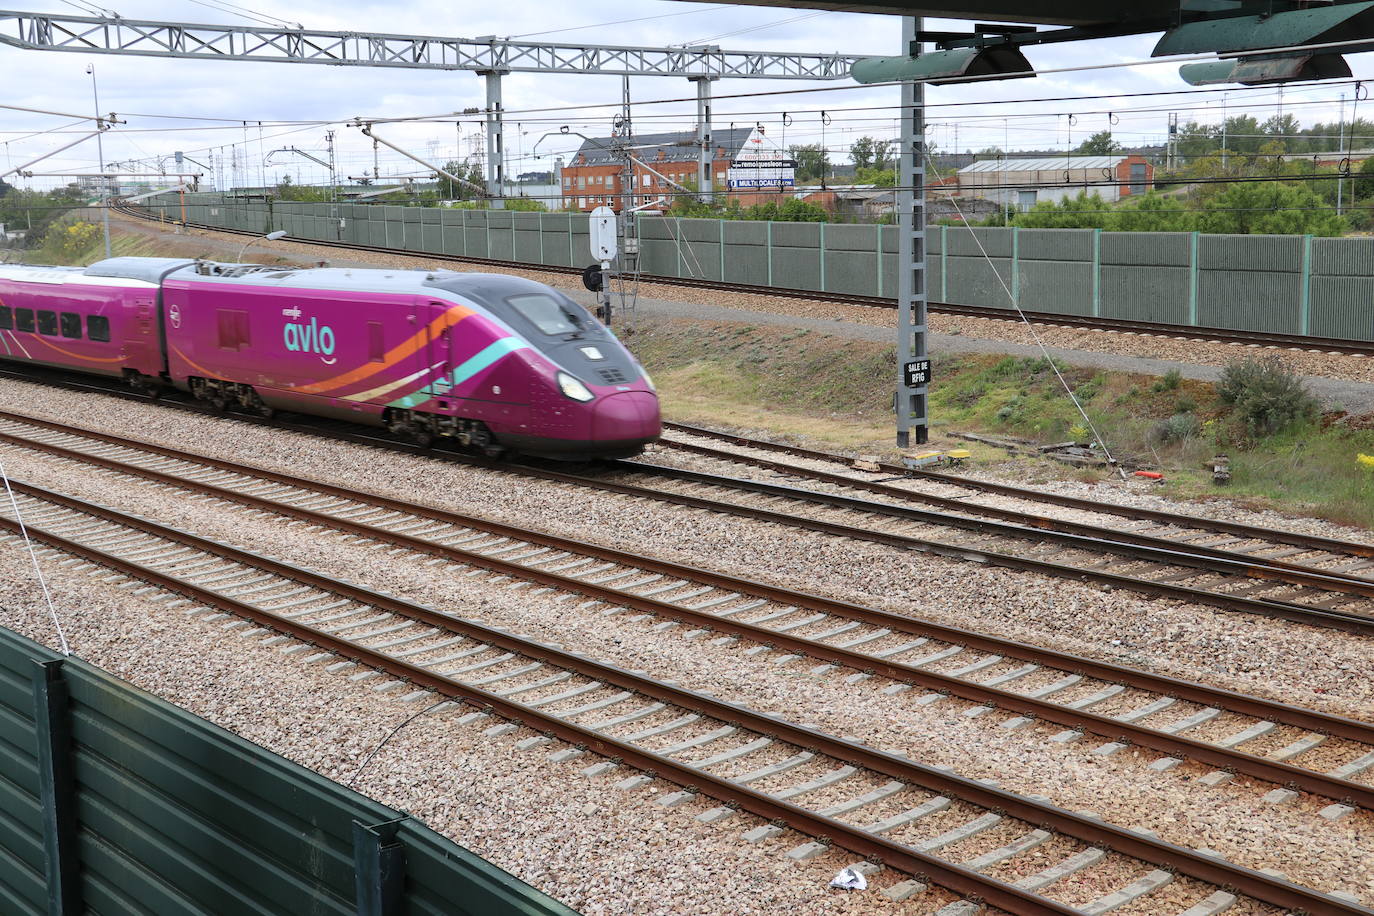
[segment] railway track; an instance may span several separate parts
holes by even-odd
[[[935,512],[773,483],[722,476],[635,461],[605,462],[610,472],[582,474],[423,449],[311,417],[292,423],[235,415],[236,419],[393,450],[424,453],[493,470],[719,513],[949,558],[1095,583],[1114,588],[1362,634],[1374,633],[1374,581],[1337,570],[1320,569],[1198,545],[1180,546],[1168,539],[1120,535],[1119,531],[1079,533],[1046,529],[1044,519],[1034,519],[1033,527],[944,512]],[[106,380],[88,379],[79,382],[38,373],[47,383],[149,402]],[[623,482],[615,477],[668,480],[680,489]],[[205,414],[209,408],[172,401],[168,406]],[[35,374],[0,370],[0,374],[33,381]],[[1349,545],[1363,564],[1362,545]],[[713,491],[728,498],[703,495]]]
[[[751,450],[781,454],[841,466],[845,473],[827,473],[803,466],[776,463],[757,456],[708,448],[687,441],[664,439],[660,444],[666,447],[828,483],[893,496],[925,501],[929,493],[885,484],[892,482],[954,491],[955,499],[933,500],[929,504],[991,512],[997,517],[1031,522],[1037,518],[1051,526],[1056,521],[1029,513],[999,514],[996,508],[969,502],[971,496],[1002,497],[1022,501],[1034,507],[1052,506],[1099,515],[1114,516],[1145,524],[1130,528],[1130,532],[1195,547],[1228,546],[1234,554],[1238,542],[1250,542],[1242,551],[1247,555],[1272,561],[1304,556],[1304,566],[1346,557],[1366,558],[1367,563],[1338,559],[1343,567],[1331,571],[1343,573],[1374,571],[1374,545],[1247,525],[1223,520],[1069,496],[936,471],[878,462],[878,473],[859,476],[850,457],[808,448],[746,437],[701,426],[665,421],[665,430],[690,437],[720,441]],[[1203,545],[1202,538],[1217,535],[1224,540]]]
[[[847,740],[526,638],[15,480],[12,485],[30,537],[72,557],[66,564],[103,576],[107,584],[147,594],[162,589],[181,595],[188,614],[272,644],[300,640],[282,651],[303,655],[315,647],[305,662],[335,661],[328,667],[362,682],[391,677],[376,687],[411,690],[407,700],[438,694],[474,707],[459,723],[486,725],[492,715],[507,720],[484,730],[488,739],[519,733],[513,747],[526,752],[558,740],[569,743],[550,756],[570,762],[590,751],[604,759],[582,770],[587,776],[637,769],[620,784],[630,789],[660,776],[684,788],[662,802],[670,805],[703,795],[723,803],[699,816],[705,822],[726,822],[740,809],[769,822],[745,832],[745,840],[776,836],[779,821],[812,838],[789,853],[802,859],[836,846],[919,878],[897,886],[893,896],[920,892],[928,879],[966,899],[939,909],[942,916],[976,912],[980,903],[1018,914],[1101,913],[1126,901],[1145,900],[1180,874],[1203,883],[1187,916],[1218,913],[1234,902],[1233,891],[1274,906],[1315,914],[1366,914],[1374,912],[1339,895],[1329,895],[1080,813]],[[1078,907],[1053,899],[1057,881],[1109,861],[1129,863],[1132,880]],[[1008,883],[995,876],[1021,855],[1048,842],[1061,853],[1054,865]],[[502,549],[479,532],[453,536],[487,556]],[[996,841],[977,856],[960,855],[960,845],[976,837]],[[8,505],[0,513],[0,527],[17,536],[19,527]]]
[[[1202,547],[1150,544],[1150,538],[1065,532],[869,500],[777,483],[726,476],[639,461],[610,463],[612,475],[576,477],[586,486],[624,495],[652,498],[692,507],[964,561],[1094,582],[1139,593],[1366,634],[1374,633],[1373,581],[1345,574],[1305,568]],[[562,473],[520,467],[518,472],[556,480],[570,476]]]
[[[1183,326],[1164,323],[1029,311],[1019,312],[1015,309],[928,302],[930,312],[1017,322],[1028,321],[1040,324],[1251,346],[1366,356],[1374,356],[1374,342],[1205,327]],[[688,287],[888,309],[896,309],[896,299],[829,292],[807,291],[739,283],[729,283],[702,279],[642,274],[641,281]],[[423,251],[334,241],[287,237],[291,241],[323,247],[417,257],[439,262],[454,262],[487,265],[497,268],[534,270],[575,275],[582,273],[583,268],[441,254]],[[261,233],[186,222],[189,227],[248,237],[260,237]],[[135,207],[115,206],[116,210],[128,216],[152,222],[161,222],[148,212]]]
[[[1163,752],[1166,762],[1188,759],[1287,786],[1374,811],[1374,787],[1353,780],[1374,767],[1374,725],[913,618],[466,515],[132,440],[0,414],[0,446],[37,452],[189,492],[192,498],[220,500],[440,560],[483,569],[544,588],[582,596],[659,620],[655,627],[689,625],[692,636],[753,643],[755,659],[777,651],[771,665],[809,659],[819,675],[844,669],[851,684],[876,676],[893,681],[886,689],[892,696],[918,686],[930,692],[915,702],[923,706],[954,696],[983,710],[1015,713],[1003,726],[1013,729],[1037,720],[1064,726],[1063,741],[1086,734],[1108,738],[1107,752],[1130,745]],[[1264,757],[1241,749],[1254,741],[1272,748]],[[1188,732],[1209,732],[1215,737],[1199,740]]]
[[[730,464],[748,465],[785,479],[813,481],[827,488],[824,492],[859,492],[929,506],[954,514],[993,519],[1044,530],[1161,549],[1182,549],[1205,556],[1251,564],[1247,575],[1261,579],[1274,569],[1374,584],[1367,574],[1374,569],[1374,545],[1157,510],[1146,509],[1060,495],[933,472],[910,471],[898,465],[880,464],[878,473],[867,473],[853,468],[851,460],[838,455],[745,438],[698,427],[667,423],[668,430],[697,437],[721,440],[755,451],[782,451],[805,459],[838,465],[843,471],[821,469],[665,437],[658,446]],[[1047,505],[1103,517],[1107,525],[1088,523],[1047,515]],[[1023,509],[976,502],[972,496],[1010,497],[1027,505]],[[923,486],[956,491],[952,496],[912,488]],[[1137,525],[1125,528],[1113,518],[1131,519]]]

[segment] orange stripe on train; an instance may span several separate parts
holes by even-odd
[[[396,364],[415,353],[428,343],[429,339],[474,313],[465,307],[453,305],[424,328],[418,331],[410,338],[388,351],[382,362],[366,364],[330,379],[292,389],[296,393],[318,394],[334,390],[363,380]]]

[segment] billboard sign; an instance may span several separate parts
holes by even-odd
[[[763,159],[749,158],[733,160],[727,172],[727,184],[730,189],[786,188],[795,186],[796,161],[791,159]]]

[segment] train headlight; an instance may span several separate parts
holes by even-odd
[[[587,402],[593,400],[595,396],[580,380],[566,373],[559,371],[557,377],[560,389],[565,396],[580,402]]]

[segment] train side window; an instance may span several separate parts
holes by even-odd
[[[57,336],[58,332],[58,321],[57,312],[45,310],[41,310],[37,312],[38,329],[40,334],[48,336]]]
[[[60,314],[60,329],[62,337],[78,339],[82,337],[81,316],[77,313],[67,313],[65,312]]]
[[[382,322],[368,321],[368,359],[372,362],[385,362],[385,350],[383,328]]]
[[[248,314],[245,310],[222,309],[217,311],[218,329],[218,344],[221,349],[232,350],[242,350],[251,344],[249,331]]]
[[[20,308],[16,310],[16,326],[19,331],[28,332],[33,332],[35,328],[35,323],[34,312],[32,309]]]
[[[12,329],[14,326],[14,321],[13,312],[11,308],[7,306],[0,306],[0,329]]]
[[[90,315],[87,318],[87,336],[91,341],[106,342],[111,340],[109,317],[104,316]]]

